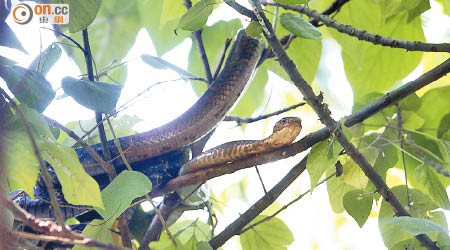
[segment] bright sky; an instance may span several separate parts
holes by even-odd
[[[289,226],[296,240],[289,249],[384,249],[376,219],[370,218],[361,230],[348,214],[336,215],[331,211],[325,184],[315,189],[313,195],[308,195],[278,216]],[[197,99],[189,83],[182,81],[171,81],[154,87],[135,103],[120,114],[137,115],[145,121],[134,128],[139,131],[144,131],[162,125],[175,118],[192,105]],[[177,75],[171,71],[154,70],[143,62],[139,56],[143,54],[157,55],[146,31],[140,30],[134,45],[124,60],[128,62],[128,78],[119,101],[118,106],[135,97],[139,93],[156,82],[177,79]],[[352,100],[351,88],[345,78],[339,45],[328,39],[323,39],[324,51],[321,62],[321,72],[327,72],[316,82],[323,88],[332,87],[335,101],[339,100],[339,107],[333,107],[333,114],[340,116],[351,112]],[[223,190],[245,178],[247,183],[246,191],[248,198],[248,202],[236,199],[230,201],[221,215],[217,232],[219,232],[235,218],[263,195],[260,183],[254,169],[248,169],[212,180],[210,184],[216,197],[221,198]],[[44,49],[55,40],[51,31],[41,30],[36,26],[15,24],[9,16],[7,21],[29,54],[27,55],[19,51],[1,47],[0,53],[8,58],[17,61],[19,65],[25,67]],[[245,134],[231,123],[222,124],[206,147],[211,147],[231,140],[260,138],[270,133],[271,126],[279,119],[275,118],[268,123],[261,122],[247,126]],[[71,97],[53,101],[44,113],[64,124],[71,121],[93,118],[93,112],[75,103]],[[432,10],[428,11],[422,16],[427,39],[432,42],[448,41],[450,21],[448,16],[441,14],[439,5],[432,1]],[[257,110],[254,115],[278,110],[286,106],[281,95],[287,92],[298,92],[293,86],[271,74],[265,92],[273,92],[266,110]],[[58,96],[62,94],[60,87],[62,78],[66,76],[76,77],[81,73],[74,63],[64,54],[47,76]],[[265,185],[269,188],[278,182],[287,171],[302,158],[303,154],[286,160],[260,167]],[[188,54],[192,43],[187,38],[182,44],[166,54],[161,58],[187,70]],[[305,172],[278,201],[280,206],[289,202],[297,195],[309,189],[309,177]],[[319,126],[317,120],[305,121],[302,137]],[[230,8],[223,8],[223,16],[212,16],[207,23],[211,24],[223,17],[234,17]],[[206,222],[207,212],[186,213],[186,217],[200,216]],[[239,247],[235,237],[226,245],[228,250]],[[407,79],[413,79],[423,72],[420,65]],[[289,115],[306,116],[305,112],[300,109]],[[6,89],[5,83],[0,79],[0,87]],[[448,32],[441,32],[432,27],[437,27]]]

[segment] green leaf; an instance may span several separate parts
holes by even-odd
[[[149,179],[143,174],[139,172],[125,170],[118,175],[102,192],[101,194],[104,205],[104,210],[98,208],[94,208],[105,220],[109,221],[106,223],[112,225],[113,221],[117,218],[128,208],[131,203],[133,199],[146,194],[151,191],[152,185]]]
[[[368,42],[362,42],[355,38],[339,32],[331,28],[327,28],[342,48],[342,54],[346,76],[352,87],[356,103],[366,94],[373,92],[384,92],[392,87],[397,81],[401,80],[413,71],[420,62],[423,52],[416,52],[406,51],[402,49],[394,49],[382,46],[378,46]],[[392,18],[389,22],[385,23],[383,15],[384,1],[368,0],[366,1],[351,1],[343,6],[336,18],[339,22],[351,25],[356,28],[392,38],[413,41],[425,41],[420,19],[416,18],[407,24],[407,13],[402,13]]]
[[[425,234],[433,232],[443,232],[447,233],[449,231],[440,225],[432,221],[420,218],[415,218],[406,216],[402,216],[398,217],[383,219],[379,221],[384,226],[387,228],[391,227],[392,229],[399,230],[410,233],[415,236],[421,234]]]
[[[382,220],[387,219],[392,219],[395,215],[392,209],[388,203],[384,200],[382,200],[379,216],[378,218],[379,222],[379,229],[385,245],[390,249],[398,243],[405,240],[413,239],[413,236],[411,234],[399,229],[391,227],[390,225],[386,225]],[[410,202],[409,211],[414,218],[433,218],[429,216],[429,211],[436,209],[438,206],[424,194],[418,190],[409,188],[409,200]],[[407,204],[406,195],[406,190],[405,186],[397,186],[390,189],[399,200],[403,204]]]
[[[414,8],[408,11],[408,18],[407,22],[409,23],[410,22],[424,12],[430,9],[431,8],[429,0],[420,0],[419,4]]]
[[[102,82],[94,82],[82,80],[78,80],[70,77],[66,77],[62,79],[62,87],[65,93],[70,96],[74,98],[78,103],[84,106],[97,112],[107,113],[111,111],[115,108],[116,104],[121,92],[121,86],[116,84],[110,84]]]
[[[5,66],[8,65],[13,65],[18,63],[14,61],[0,55],[0,66],[5,65]]]
[[[52,0],[51,3],[61,3],[68,4],[70,9],[70,19],[67,25],[69,29],[70,33],[75,33],[82,30],[87,28],[94,20],[96,17],[102,3],[102,0],[87,1],[69,0]]]
[[[58,44],[54,43],[52,43],[49,47],[37,57],[34,59],[28,68],[32,70],[34,70],[40,73],[44,76],[45,76],[59,59],[61,55],[62,51]]]
[[[384,1],[386,2],[384,10],[384,15],[385,19],[389,19],[389,21],[393,17],[403,12],[416,8],[421,0],[398,0],[394,1]]]
[[[182,79],[187,80],[195,78],[199,78],[199,77],[187,71],[180,68],[175,65],[168,62],[158,57],[151,56],[146,54],[145,54],[141,56],[141,57],[144,62],[154,68],[159,69],[170,69],[174,71],[179,74]]]
[[[342,181],[340,177],[336,178],[332,178],[327,181],[327,187],[330,205],[334,213],[341,213],[346,210],[345,209],[343,203],[343,196],[350,191],[355,190],[357,189],[353,186],[348,184]],[[330,174],[334,172],[334,169],[329,168],[326,174]]]
[[[208,241],[211,237],[211,233],[210,226],[207,224],[197,220],[193,221],[189,220],[186,220],[175,224],[170,227],[171,230],[175,232],[174,235],[181,243],[185,244],[194,237],[196,241]]]
[[[437,137],[439,131],[435,128],[439,128],[439,124],[443,117],[447,114],[450,109],[450,99],[448,98],[450,95],[450,85],[445,87],[437,88],[431,90],[427,92],[421,97],[422,105],[417,112],[418,115],[424,119],[423,132]]]
[[[178,17],[182,16],[186,10],[186,9],[182,1],[174,0],[142,0],[137,2],[139,14],[141,21],[141,25],[145,27],[149,34],[155,47],[158,56],[160,56],[182,42],[186,38],[190,36],[191,32],[182,30],[178,30],[177,35],[172,31],[177,28],[178,21]]]
[[[399,103],[402,110],[417,111],[420,107],[422,103],[421,104],[421,99],[414,93],[412,93],[405,98]]]
[[[1,22],[0,20],[0,34],[2,34],[0,37],[0,46],[4,46],[17,49],[25,53],[27,53],[14,33],[8,25],[3,19]]]
[[[89,25],[89,39],[92,56],[98,72],[100,72],[108,65],[115,61],[120,62],[127,54],[135,42],[136,35],[141,27],[141,22],[138,8],[137,1],[108,0],[101,3],[100,9],[93,23]],[[86,68],[84,55],[80,49],[69,46],[63,46],[63,48],[70,57],[74,59],[81,71],[85,72]],[[72,38],[82,44],[81,32],[71,34]],[[89,1],[73,1],[76,2],[91,2]],[[72,15],[72,8],[69,13]],[[68,43],[72,43],[71,42],[64,40]],[[98,0],[94,2],[98,4]]]
[[[337,159],[342,148],[339,143],[333,143],[332,147],[332,157],[328,157],[329,146],[330,144],[328,140],[317,143],[313,146],[308,156],[306,167],[310,176],[311,192],[312,192],[322,176],[326,171],[326,170],[330,168],[334,168],[334,166],[337,161]]]
[[[343,198],[343,206],[350,216],[352,216],[361,228],[365,223],[371,211],[374,195],[373,193],[368,193],[361,190],[353,190],[346,193]]]
[[[425,122],[424,119],[419,116],[414,112],[410,111],[402,111],[403,124],[403,128],[406,129],[413,130],[421,128]]]
[[[6,177],[10,186],[10,191],[19,189],[23,189],[29,196],[33,197],[33,192],[40,168],[39,163],[34,153],[30,140],[21,124],[16,122],[17,125],[16,130],[5,130],[7,131],[4,142],[9,147],[5,147],[5,171]]]
[[[89,223],[83,231],[82,234],[87,237],[100,241],[104,243],[114,243],[112,236],[112,233],[110,229],[110,223],[104,220],[95,219]],[[93,250],[98,248],[96,248],[87,247],[80,245],[76,245],[71,249],[76,250]]]
[[[442,184],[435,174],[435,170],[431,169],[431,167],[427,165],[418,165],[414,170],[414,176],[418,183],[422,186],[422,190],[424,190],[437,205],[445,209],[450,210],[450,204],[445,187]]]
[[[190,31],[195,31],[201,29],[206,23],[210,14],[212,13],[213,7],[215,0],[201,0],[193,6],[183,15],[179,21],[177,28],[179,28]]]
[[[318,69],[320,59],[322,52],[322,42],[318,40],[307,39],[298,37],[291,41],[289,48],[286,52],[291,59],[297,66],[297,68],[303,77],[308,83],[312,83],[315,77],[316,73]],[[262,66],[275,73],[284,79],[290,82],[290,80],[287,74],[277,61],[273,59],[269,59],[264,62]],[[291,33],[281,26],[281,28],[277,28],[276,33],[277,37],[283,37]],[[267,6],[266,10],[273,13],[274,9],[272,6]],[[278,9],[279,14],[286,13],[287,11],[280,8]]]
[[[253,21],[247,26],[246,31],[247,34],[253,37],[258,37],[262,32],[263,31],[261,26],[258,21]]]
[[[73,148],[72,148],[58,144],[52,137],[41,136],[40,145],[42,149],[42,156],[54,169],[61,184],[65,200],[74,205],[88,205],[103,208],[99,185],[92,177],[87,174],[78,159],[78,156]]]
[[[281,219],[275,217],[263,223],[262,223],[240,235],[240,240],[243,250],[250,250],[255,249],[259,250],[280,249],[285,249],[295,240],[290,230],[287,226]],[[268,216],[259,215],[249,224],[252,224],[263,219]]]
[[[297,36],[300,37],[310,39],[319,40],[323,39],[321,37],[322,34],[321,31],[314,27],[313,25],[303,18],[299,16],[295,15],[291,13],[283,13],[280,17],[280,22],[283,27]]]
[[[359,189],[364,189],[368,182],[368,178],[357,164],[348,156],[343,156],[341,162],[344,168],[344,171],[341,177],[342,181]],[[364,148],[360,148],[359,150],[369,163],[373,166],[377,158],[379,151],[376,147],[366,147]]]
[[[5,120],[1,127],[5,132],[5,142],[7,143],[5,160],[6,172],[6,176],[10,185],[11,190],[23,189],[28,195],[33,196],[33,189],[39,172],[40,166],[35,154],[29,137],[22,122],[19,118],[17,113],[11,120]],[[48,127],[47,122],[43,119],[39,113],[34,110],[29,108],[25,105],[21,104],[18,107],[24,115],[28,126],[30,126],[32,134],[38,145],[39,150],[43,151],[42,144],[42,136],[51,137],[52,135]]]
[[[213,250],[213,249],[207,241],[200,241],[199,243],[198,241],[196,246],[198,250]]]
[[[0,76],[4,79],[8,86],[11,91],[19,101],[26,104],[30,107],[40,112],[43,112],[53,99],[56,93],[54,92],[50,83],[39,73],[33,70],[26,69],[18,66],[0,66]]]
[[[306,4],[307,0],[275,0],[275,2],[277,2],[281,4],[288,5],[292,6],[298,4]]]

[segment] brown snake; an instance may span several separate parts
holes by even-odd
[[[124,137],[118,138],[126,158],[129,163],[139,162],[188,145],[197,140],[214,128],[223,118],[236,101],[245,87],[250,78],[260,56],[264,46],[262,42],[245,34],[245,30],[240,30],[222,70],[218,77],[213,81],[207,90],[192,107],[180,116],[167,124],[149,131]],[[80,160],[88,174],[93,175],[103,172],[102,168],[98,165],[94,159],[85,153]],[[119,155],[118,151],[116,147],[111,147],[111,155]],[[95,148],[100,147],[98,144],[92,146]]]
[[[253,140],[237,141],[226,143],[206,151],[200,155],[183,165],[179,172],[179,175],[183,175],[189,173],[198,171],[204,169],[213,167],[216,165],[238,160],[257,154],[265,153],[277,148],[290,144],[297,137],[301,130],[301,120],[296,117],[285,117],[276,123],[273,129],[273,133],[268,137],[262,140],[253,141]]]

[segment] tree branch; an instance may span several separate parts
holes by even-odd
[[[289,57],[283,48],[280,42],[274,33],[271,25],[261,7],[259,0],[249,0],[254,12],[263,28],[263,33],[273,50],[280,64],[289,76],[292,81],[302,93],[306,101],[313,109],[318,116],[321,122],[326,126],[328,130],[333,132],[339,142],[352,159],[362,170],[375,186],[377,190],[391,206],[397,216],[411,216],[396,197],[383,180],[381,176],[376,172],[367,160],[352,143],[350,143],[343,133],[338,123],[331,117],[331,113],[326,104],[319,98],[315,95],[312,89],[300,74],[294,62]],[[439,249],[433,241],[426,234],[421,234],[416,236],[423,246],[429,249]]]
[[[88,80],[94,83],[94,76],[92,60],[92,56],[89,42],[88,33],[87,29],[83,29],[82,34],[84,46],[84,54],[86,65]],[[105,130],[103,124],[102,114],[99,112],[95,112],[96,122],[98,124],[98,128],[102,151],[105,158],[106,162],[111,162],[111,157],[109,149],[107,146],[107,140]],[[110,181],[112,181],[116,175],[116,172],[113,166],[107,163],[107,167],[108,168],[104,169],[108,176]]]
[[[287,10],[291,10],[296,11],[309,17],[324,23],[327,26],[335,29],[340,32],[357,38],[361,40],[367,41],[377,45],[387,46],[393,48],[400,48],[405,49],[408,51],[440,52],[450,52],[450,43],[442,43],[438,44],[434,43],[426,43],[418,41],[410,41],[390,38],[358,29],[349,25],[343,24],[325,15],[319,14],[317,11],[309,9],[303,5],[298,5],[292,6],[280,4],[275,2],[271,0],[264,0],[264,3],[267,5],[279,6]]]

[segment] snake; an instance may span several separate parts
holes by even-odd
[[[237,100],[244,89],[252,74],[260,57],[264,44],[257,39],[246,34],[244,30],[240,30],[237,34],[235,42],[219,75],[210,85],[203,95],[199,98],[195,104],[180,116],[167,124],[149,131],[118,138],[127,160],[133,167],[142,165],[141,169],[154,183],[156,177],[153,173],[156,169],[161,168],[175,157],[180,174],[186,174],[219,164],[241,159],[254,154],[263,153],[290,143],[296,138],[301,129],[301,120],[293,117],[284,118],[276,124],[272,135],[265,139],[257,141],[245,141],[231,142],[209,150],[196,157],[184,164],[184,155],[176,150],[191,144],[212,130],[224,117]],[[80,161],[87,173],[95,178],[99,176],[105,175],[103,168],[83,149],[77,147],[76,151]],[[51,206],[47,202],[30,201],[22,198],[18,203],[37,217],[53,217]],[[109,140],[107,145],[111,151],[115,167],[124,165],[113,140]],[[70,218],[87,209],[85,207],[71,206],[61,206],[65,217]],[[90,146],[102,155],[101,144],[95,144]],[[37,185],[35,190],[44,188]],[[149,169],[149,165],[154,167]]]
[[[301,131],[302,127],[300,118],[296,117],[285,117],[278,121],[273,128],[273,133],[265,139],[259,140],[245,140],[229,142],[208,150],[184,164],[179,171],[179,175],[183,175],[194,172],[213,167],[217,165],[240,160],[254,155],[269,152],[277,148],[285,146],[293,142]]]

